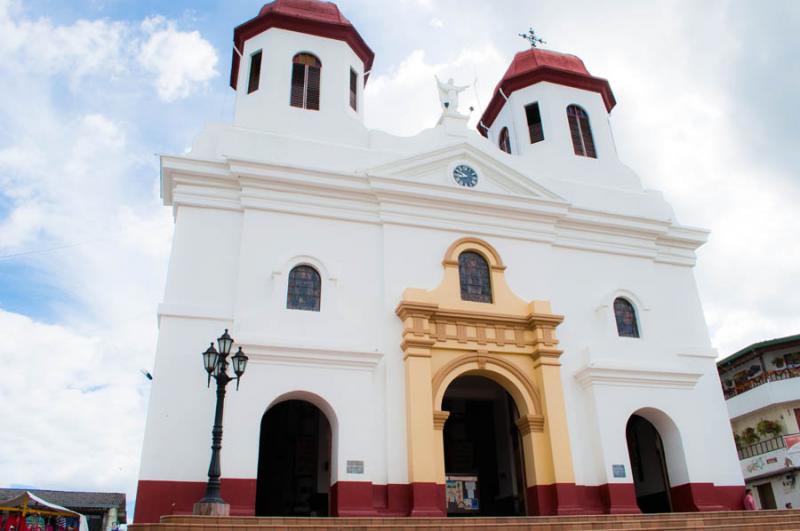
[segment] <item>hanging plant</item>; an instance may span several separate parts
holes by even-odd
[[[785,361],[783,357],[778,357],[772,360],[773,366],[774,364],[776,368],[781,369],[785,366]]]
[[[741,437],[745,444],[749,445],[754,444],[760,441],[760,436],[757,434],[755,428],[749,427],[742,432]]]
[[[766,435],[777,436],[781,434],[782,430],[782,426],[779,422],[770,420],[765,419],[758,422],[756,429],[762,435]]]

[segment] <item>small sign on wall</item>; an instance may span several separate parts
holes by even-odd
[[[614,479],[615,478],[625,478],[626,476],[625,465],[623,464],[612,464],[612,470]]]
[[[346,460],[346,470],[348,474],[364,474],[364,462],[361,460]]]

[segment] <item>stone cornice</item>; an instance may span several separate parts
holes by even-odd
[[[586,388],[597,386],[660,388],[685,389],[686,390],[694,388],[703,373],[697,372],[689,372],[671,367],[667,367],[636,365],[629,363],[605,361],[591,363],[575,373],[575,377],[582,386]]]
[[[708,230],[674,225],[671,221],[577,208],[560,199],[458,189],[449,186],[418,182],[396,176],[374,176],[361,173],[328,172],[318,169],[291,167],[244,160],[213,161],[174,156],[162,156],[162,195],[166,204],[241,210],[252,208],[379,224],[396,224],[484,234],[546,243],[558,247],[648,258],[656,262],[692,267],[695,262],[695,249],[707,241]]]

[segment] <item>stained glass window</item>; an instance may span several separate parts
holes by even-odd
[[[631,337],[638,338],[639,334],[635,311],[632,304],[624,298],[617,298],[614,302],[614,311],[618,333],[619,336],[626,337]]]
[[[321,282],[319,273],[312,267],[307,265],[300,265],[293,268],[289,275],[287,299],[287,309],[294,309],[312,311],[320,311],[321,287]]]
[[[571,105],[567,107],[567,115],[575,155],[597,158],[595,147],[587,113],[583,109],[576,105]]]
[[[486,260],[480,254],[470,251],[465,251],[459,255],[459,270],[461,294],[461,299],[470,301],[492,303],[492,298],[489,266]]]

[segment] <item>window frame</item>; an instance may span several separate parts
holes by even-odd
[[[527,128],[529,135],[530,145],[544,141],[545,138],[544,133],[543,122],[541,114],[541,110],[538,101],[529,104],[524,107]],[[535,116],[538,118],[538,122],[531,122],[532,111],[530,109],[535,110]],[[534,125],[538,125],[538,129],[536,129],[537,135],[535,139],[534,135]]]
[[[472,302],[494,304],[494,294],[492,278],[492,268],[490,260],[478,249],[470,248],[466,248],[459,253],[457,258],[460,293],[461,300]],[[486,268],[486,288],[489,292],[476,294],[476,298],[465,297],[465,294],[469,295],[469,292],[465,292],[465,286],[464,277],[462,269],[462,258],[465,255],[473,255],[478,257]],[[488,300],[479,300],[482,298],[488,298]]]
[[[635,302],[629,297],[619,294],[614,296],[611,308],[614,322],[614,328],[617,333],[617,337],[629,339],[640,339],[642,336],[642,331],[640,313]],[[617,314],[617,308],[616,310],[617,301],[622,301],[629,306],[633,315],[633,328],[636,335],[624,334],[620,327],[620,323]]]
[[[263,58],[263,49],[260,49],[250,54],[250,65],[248,76],[248,84],[247,95],[257,91],[258,91],[260,85],[261,69]]]
[[[291,267],[287,276],[285,309],[290,310],[317,312],[321,312],[322,304],[322,276],[319,269],[313,265],[305,262],[300,262]],[[312,307],[303,307],[291,305],[293,289],[293,279],[295,272],[300,269],[307,269],[313,271],[316,279],[316,300]]]
[[[509,130],[507,126],[503,126],[498,136],[498,146],[500,150],[508,154],[511,154],[511,148],[510,135]]]
[[[321,93],[321,78],[322,62],[316,54],[304,51],[296,53],[292,59],[292,67],[290,79],[290,106],[301,109],[318,111],[320,109]],[[303,86],[299,87],[300,92],[299,96],[296,92],[298,88],[298,78],[299,76]],[[312,58],[316,64],[310,64],[302,60]],[[298,67],[302,65],[302,74],[298,76]],[[312,77],[316,77],[316,88],[313,84]],[[315,94],[311,91],[316,90]],[[316,96],[314,99],[310,96]]]
[[[597,151],[593,136],[589,115],[584,108],[576,104],[569,104],[566,109],[568,124],[573,147],[574,155],[597,159]]]
[[[349,87],[349,91],[350,107],[354,112],[358,113],[358,82],[359,76],[357,71],[352,67],[350,67]]]

